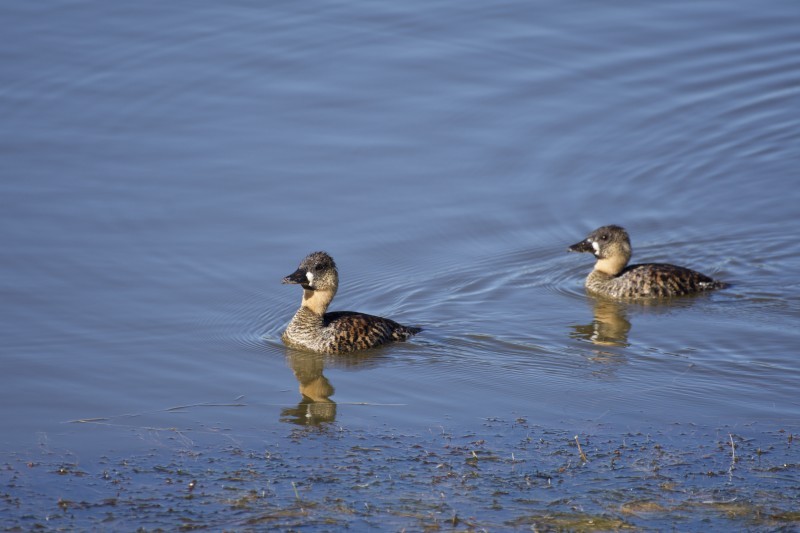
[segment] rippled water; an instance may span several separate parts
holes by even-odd
[[[417,432],[436,425],[469,432],[488,418],[520,416],[556,432],[667,430],[675,424],[800,431],[800,262],[800,188],[800,6],[789,3],[676,2],[667,5],[398,3],[222,4],[7,3],[0,8],[2,34],[0,232],[0,364],[0,451],[13,453],[53,444],[86,456],[131,452],[160,444],[157,428],[176,427],[259,443],[265,429],[318,424],[361,430],[386,426]],[[298,288],[279,284],[308,252],[324,248],[336,258],[342,284],[332,307],[383,315],[426,330],[412,341],[342,359],[287,351],[279,336],[301,300]],[[609,222],[624,225],[632,235],[635,260],[681,263],[732,284],[723,292],[651,305],[607,303],[585,295],[582,284],[592,257],[565,252],[592,229]]]

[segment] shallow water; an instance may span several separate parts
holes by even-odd
[[[800,319],[798,173],[800,154],[800,7],[795,3],[682,2],[656,6],[406,3],[399,5],[332,3],[311,8],[293,3],[186,4],[16,3],[0,6],[2,34],[0,232],[0,364],[0,450],[10,463],[54,448],[96,466],[99,457],[125,457],[145,452],[170,458],[180,448],[214,449],[232,439],[246,450],[292,438],[298,427],[336,428],[368,447],[371,432],[418,436],[439,427],[458,434],[478,433],[487,420],[524,418],[546,432],[614,436],[637,432],[671,434],[674,449],[697,450],[711,434],[747,433],[750,440],[800,432]],[[342,285],[332,308],[369,312],[426,328],[414,341],[344,358],[326,358],[288,351],[279,336],[300,301],[299,289],[279,284],[308,252],[324,248],[337,259]],[[592,257],[566,253],[566,247],[608,222],[623,225],[631,232],[635,261],[673,262],[694,268],[732,284],[726,291],[650,305],[609,303],[586,295],[582,285]],[[56,514],[57,480],[32,493],[33,508]],[[796,469],[779,486],[798,495]],[[175,445],[162,432],[176,427],[186,439]],[[625,491],[625,480],[608,474],[609,485]],[[12,505],[3,512],[26,525]]]

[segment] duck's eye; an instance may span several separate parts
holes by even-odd
[[[600,240],[605,241],[609,240],[608,239],[608,235],[606,234],[604,234],[600,236]]]
[[[322,270],[323,269],[323,265],[321,264],[316,264],[314,267],[314,271],[318,272]]]

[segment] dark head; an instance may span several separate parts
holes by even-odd
[[[625,229],[616,225],[608,225],[596,229],[583,240],[569,247],[567,251],[592,253],[598,259],[595,269],[605,272],[613,276],[622,271],[630,259],[632,252],[629,236]]]
[[[334,260],[325,252],[319,251],[310,254],[301,262],[297,270],[282,280],[283,284],[300,284],[305,290],[312,291],[330,291],[335,292],[338,287],[338,272]]]

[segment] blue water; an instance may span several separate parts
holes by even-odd
[[[298,424],[320,424],[361,431],[386,426],[419,433],[436,426],[467,432],[490,418],[522,416],[555,432],[666,430],[676,424],[800,431],[800,210],[800,6],[794,2],[675,2],[667,4],[529,3],[443,3],[199,3],[9,2],[0,7],[0,118],[0,339],[0,452],[17,453],[47,444],[88,457],[131,452],[161,444],[158,429],[178,427],[197,440],[224,433],[242,442],[263,442],[263,431],[289,434]],[[334,255],[343,281],[332,309],[376,313],[426,330],[410,343],[389,346],[356,358],[317,358],[290,353],[279,336],[300,302],[299,288],[279,284],[307,253],[320,248]],[[592,228],[609,223],[623,224],[632,236],[635,260],[684,264],[732,284],[726,291],[657,305],[607,305],[583,292],[592,257],[565,253]],[[317,382],[315,404],[299,393],[299,376]]]

